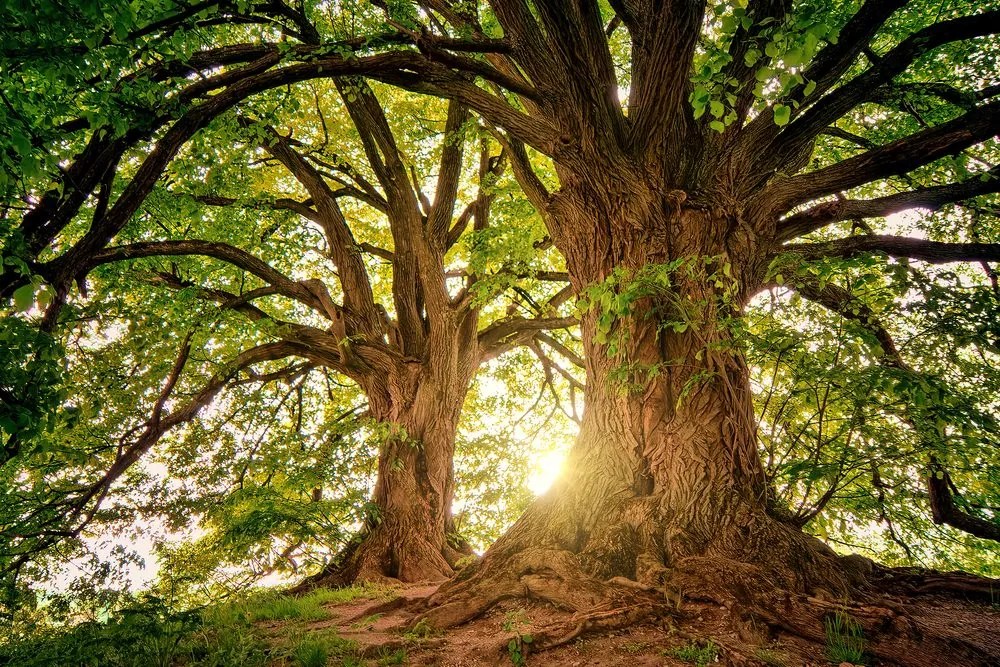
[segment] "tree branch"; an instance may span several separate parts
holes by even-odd
[[[885,235],[864,235],[824,242],[796,244],[787,244],[781,247],[780,252],[796,253],[807,261],[833,257],[847,258],[867,253],[880,253],[895,257],[905,257],[935,264],[954,262],[963,262],[1000,261],[1000,243],[952,243]]]
[[[955,503],[952,488],[954,488],[947,471],[944,467],[936,458],[931,456],[927,479],[927,485],[933,520],[936,524],[946,524],[977,537],[1000,542],[1000,523],[983,519],[962,511]]]
[[[782,241],[806,234],[838,221],[876,217],[883,217],[902,211],[915,208],[922,208],[935,211],[946,205],[986,194],[1000,192],[1000,166],[973,176],[963,182],[923,188],[869,200],[838,200],[817,205],[787,218],[779,223],[777,229],[777,238]]]
[[[762,196],[777,214],[807,201],[899,174],[905,173],[942,157],[955,154],[968,147],[990,138],[1000,132],[1000,102],[992,102],[942,124],[915,133],[909,136],[819,170],[780,180],[766,188]]]
[[[492,359],[532,338],[537,331],[568,328],[577,325],[578,321],[575,317],[544,317],[534,318],[510,317],[496,322],[487,327],[479,333],[479,346],[482,354],[481,361]]]

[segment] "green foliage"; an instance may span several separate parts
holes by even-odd
[[[319,589],[297,598],[271,593],[258,593],[233,601],[189,611],[174,611],[159,598],[146,597],[125,606],[104,618],[63,628],[43,627],[16,638],[10,637],[0,647],[0,664],[23,665],[27,667],[93,665],[119,667],[169,666],[186,664],[214,667],[264,666],[278,659],[287,659],[304,667],[327,664],[330,659],[353,659],[357,645],[328,630],[300,630],[302,624],[327,618],[328,614],[321,605],[346,602],[356,598],[384,595],[384,591],[377,588],[350,587],[339,589]],[[288,637],[278,645],[269,644],[255,625],[275,622],[289,624]]]
[[[524,610],[519,608],[507,612],[502,623],[502,629],[507,633],[513,633],[507,643],[507,653],[512,664],[516,667],[524,667],[527,663],[527,656],[534,639],[530,633],[524,632],[525,627],[531,622]]]
[[[945,529],[931,520],[926,502],[925,478],[928,455],[946,461],[963,494],[957,500],[969,513],[987,515],[1000,486],[995,445],[1000,436],[995,414],[996,377],[991,370],[995,354],[997,295],[970,270],[942,270],[872,257],[805,263],[792,256],[778,257],[770,272],[785,288],[757,301],[747,312],[743,340],[754,379],[763,458],[781,499],[800,516],[815,516],[806,524],[809,530],[847,549],[868,551],[879,560],[901,565],[930,564],[946,569],[958,567],[995,575],[996,545]],[[792,291],[809,285],[818,290],[846,286],[854,296],[836,314]],[[914,365],[902,368],[886,362],[883,341],[873,334],[869,320],[886,327],[904,358]],[[868,536],[862,542],[855,537],[863,526]]]
[[[719,648],[711,639],[704,642],[692,641],[686,645],[664,650],[664,655],[694,664],[698,667],[705,667],[710,664],[718,661],[719,653]]]
[[[832,662],[839,663],[846,662],[857,665],[863,665],[866,661],[863,631],[859,623],[845,612],[838,611],[824,618],[824,627],[826,638],[826,655]]]
[[[623,643],[620,647],[623,652],[630,654],[638,654],[643,652],[650,647],[644,642],[637,642],[631,641]]]
[[[408,640],[418,642],[422,640],[427,639],[437,634],[438,630],[431,625],[426,619],[421,619],[416,623],[403,635]]]

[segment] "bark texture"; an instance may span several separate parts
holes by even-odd
[[[599,188],[565,188],[551,197],[550,224],[555,232],[589,229],[590,234],[555,234],[577,292],[614,277],[615,295],[634,289],[623,276],[640,276],[644,267],[684,260],[661,286],[643,285],[640,297],[609,331],[598,307],[581,320],[587,371],[586,408],[581,431],[569,455],[562,478],[473,566],[442,586],[420,618],[442,628],[471,620],[504,598],[527,596],[577,612],[573,624],[542,634],[533,651],[560,644],[588,630],[624,627],[648,616],[673,613],[687,599],[710,600],[728,607],[737,626],[779,629],[822,643],[824,619],[835,613],[852,613],[870,636],[913,637],[899,608],[848,602],[868,600],[877,570],[883,581],[892,577],[863,556],[842,557],[795,525],[775,506],[759,457],[748,370],[730,334],[744,302],[761,286],[768,261],[752,227],[714,199],[647,185],[631,177]],[[973,642],[954,649],[971,664],[987,664],[991,659]],[[906,640],[884,640],[879,650],[897,659]]]
[[[581,227],[600,210],[607,234],[562,241],[570,273],[579,290],[615,275],[638,276],[646,265],[685,260],[659,288],[641,285],[641,298],[601,337],[599,308],[581,321],[587,372],[586,413],[563,476],[487,554],[477,571],[443,587],[437,599],[445,604],[429,612],[430,620],[448,625],[481,612],[478,604],[518,593],[530,578],[543,598],[582,609],[590,606],[583,601],[569,602],[582,581],[605,585],[678,594],[706,591],[707,580],[726,601],[751,603],[750,589],[770,588],[828,597],[847,595],[861,578],[841,565],[824,544],[769,515],[769,490],[758,455],[748,373],[724,321],[738,316],[749,278],[761,275],[761,259],[748,252],[742,228],[710,208],[687,202],[686,193],[643,190],[630,183],[628,200],[560,193],[562,228]],[[733,283],[723,275],[732,275],[744,287],[723,295]],[[628,291],[627,279],[617,278],[617,293]],[[617,342],[617,350],[597,341],[607,338]],[[497,573],[507,581],[496,586]]]
[[[362,531],[333,567],[322,573],[315,583],[330,584],[393,579],[408,582],[441,581],[453,575],[456,561],[471,552],[453,531],[451,508],[454,494],[453,461],[457,425],[463,401],[478,361],[472,361],[478,350],[453,337],[449,349],[445,350],[422,368],[417,363],[401,369],[403,376],[385,395],[387,402],[372,401],[372,414],[388,431],[379,454],[377,480],[372,499],[375,510]]]

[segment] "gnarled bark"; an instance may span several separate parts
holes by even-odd
[[[325,583],[395,579],[403,582],[442,581],[454,573],[453,567],[459,558],[470,553],[452,533],[451,508],[454,490],[453,468],[452,464],[458,416],[466,386],[459,391],[444,391],[432,382],[424,381],[416,389],[416,396],[411,405],[395,420],[385,420],[383,424],[394,431],[383,444],[379,456],[377,481],[372,500],[376,509],[354,545],[350,546]]]
[[[569,455],[563,477],[474,565],[440,588],[421,618],[443,628],[470,620],[505,598],[527,595],[576,612],[575,626],[551,632],[547,646],[559,643],[589,628],[634,622],[637,614],[669,613],[686,598],[714,600],[730,608],[734,619],[750,619],[815,640],[823,636],[823,618],[866,589],[874,565],[864,557],[838,557],[827,545],[779,518],[759,459],[748,372],[726,325],[762,278],[764,265],[740,224],[674,190],[658,199],[631,187],[629,204],[589,206],[607,215],[583,217],[581,203],[601,198],[579,198],[562,211],[562,229],[585,229],[584,220],[598,220],[590,237],[556,236],[577,290],[614,275],[618,288],[644,266],[686,260],[658,285],[642,284],[642,297],[609,333],[594,311],[581,321],[586,356],[586,409],[580,434]],[[885,627],[885,615],[857,608],[873,633]],[[615,353],[597,339],[618,341]],[[972,663],[984,659],[967,646]]]

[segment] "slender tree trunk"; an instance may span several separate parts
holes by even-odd
[[[413,386],[413,395],[402,410],[393,407],[384,413],[373,400],[373,416],[382,432],[376,483],[372,497],[373,510],[353,541],[330,566],[302,583],[294,590],[303,591],[318,586],[334,586],[362,582],[439,582],[452,576],[457,559],[472,553],[467,544],[454,534],[451,511],[454,494],[453,460],[458,419],[466,388],[444,387],[426,379]]]
[[[372,497],[373,510],[359,534],[331,566],[303,584],[300,588],[368,581],[436,582],[452,577],[457,560],[473,553],[467,543],[455,534],[451,511],[454,494],[453,462],[457,427],[465,397],[479,361],[474,312],[462,318],[444,318],[429,338],[428,353],[422,362],[410,360],[384,375],[372,375],[365,389],[369,399],[369,412],[382,430],[376,483]]]
[[[431,382],[421,382],[411,405],[393,420],[382,421],[390,433],[380,451],[377,481],[372,500],[375,510],[357,548],[349,556],[342,571],[342,578],[350,581],[392,578],[405,582],[438,581],[451,577],[456,560],[466,554],[454,536],[448,537],[452,529],[451,508],[454,493],[453,460],[457,424],[464,392],[447,391]]]

